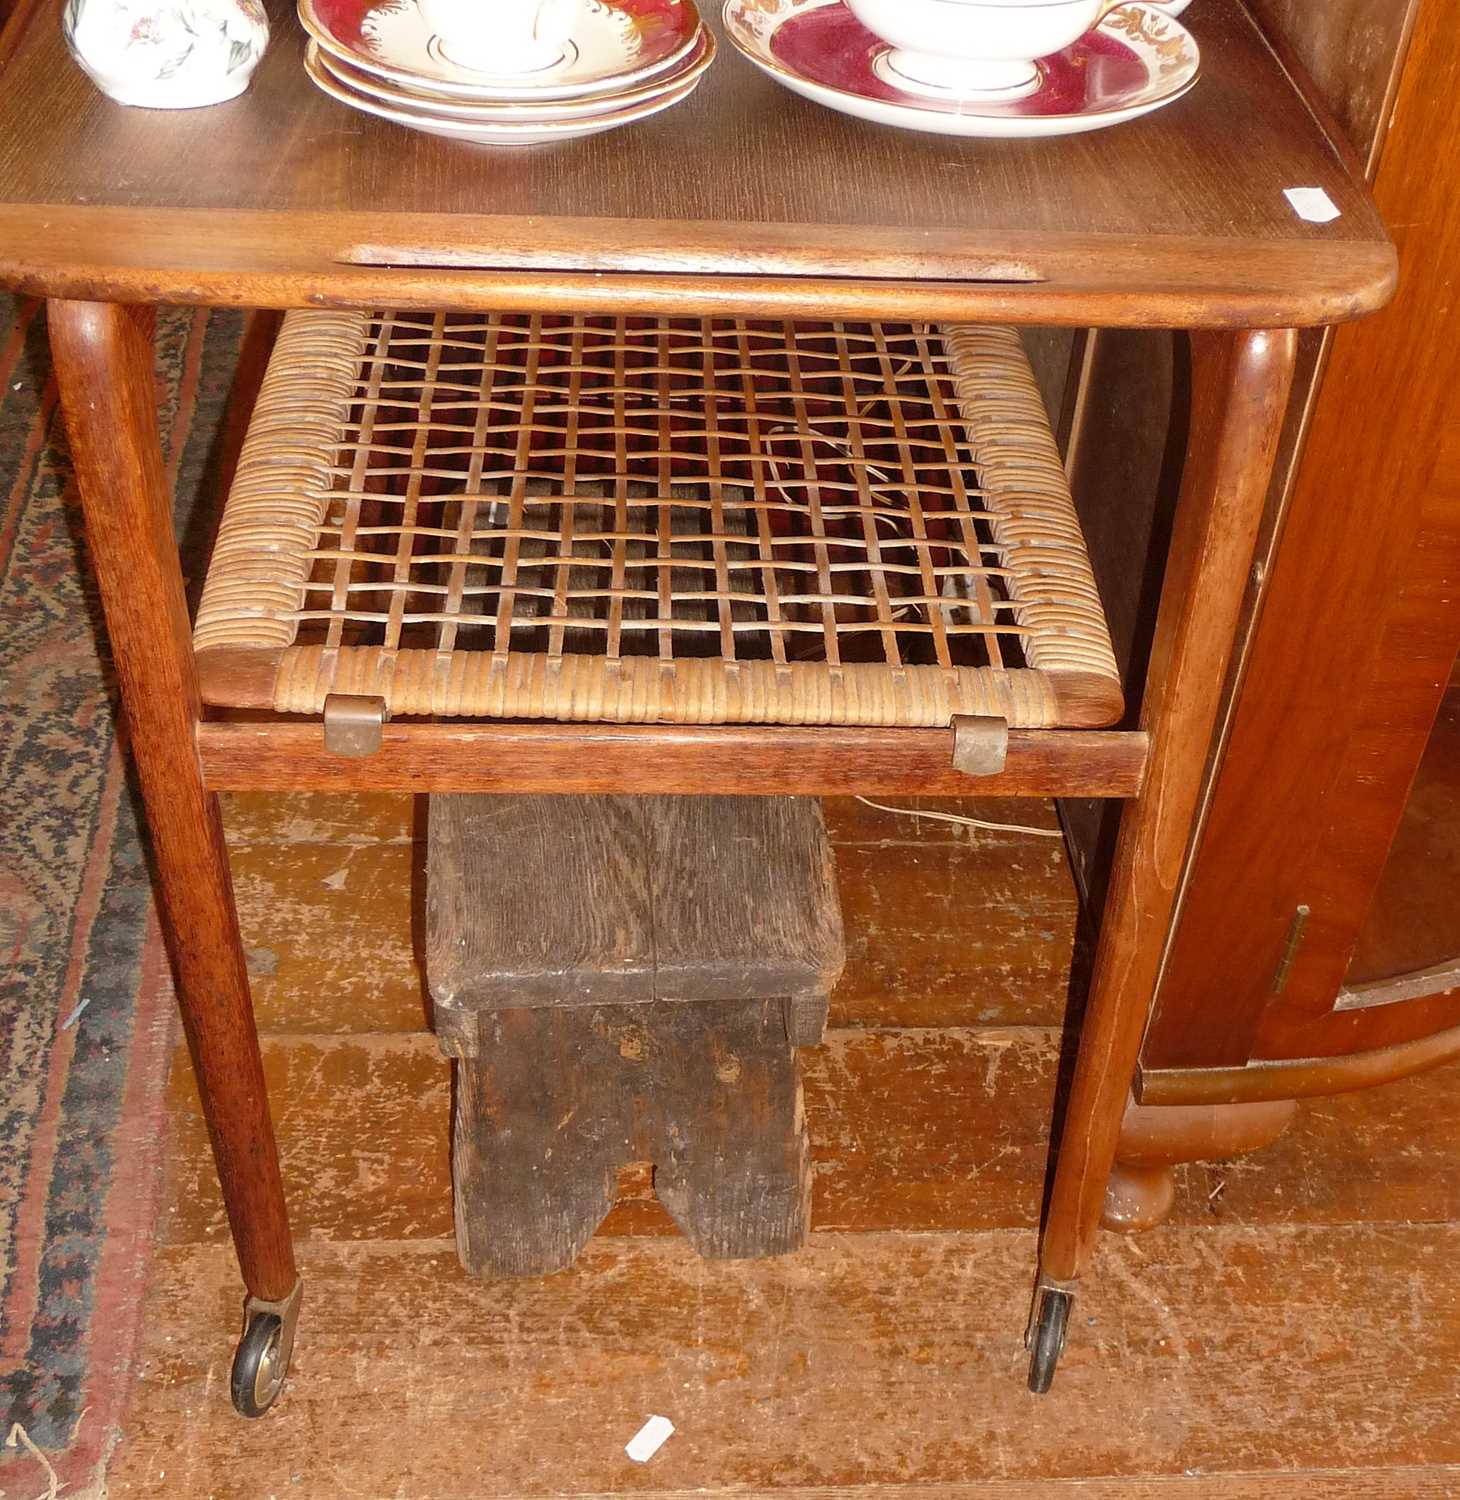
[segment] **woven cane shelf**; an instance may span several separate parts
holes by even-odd
[[[287,316],[260,394],[203,592],[194,636],[206,702],[318,715],[329,693],[381,696],[391,714],[701,724],[944,725],[956,714],[998,715],[1015,727],[1098,727],[1118,720],[1123,703],[1110,640],[1058,453],[1017,332],[997,327],[302,311]]]

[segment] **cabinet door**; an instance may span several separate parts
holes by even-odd
[[[1342,1010],[1406,1004],[1460,987],[1460,673],[1453,673],[1373,900],[1363,923],[1338,1003]]]

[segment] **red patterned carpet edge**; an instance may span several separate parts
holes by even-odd
[[[21,1497],[46,1494],[50,1469],[67,1497],[101,1492],[106,1459],[117,1439],[138,1341],[143,1281],[153,1235],[159,1180],[165,1074],[175,1035],[167,964],[151,902],[145,847],[114,724],[109,672],[88,571],[81,563],[78,513],[39,304],[0,298],[0,953],[0,1196],[0,1440],[19,1422],[41,1458],[18,1446],[0,1451],[0,1491]],[[243,326],[236,315],[172,309],[158,319],[157,395],[186,557],[209,527],[194,500],[214,494],[226,444],[220,439]]]

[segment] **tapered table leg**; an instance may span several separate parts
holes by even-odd
[[[1142,705],[1141,726],[1150,736],[1150,759],[1143,789],[1124,811],[1041,1244],[1040,1275],[1030,1325],[1030,1388],[1047,1390],[1059,1354],[1073,1287],[1092,1249],[1183,866],[1289,390],[1297,342],[1291,330],[1193,335],[1191,437]]]
[[[253,1301],[273,1309],[290,1338],[297,1305],[297,1278],[217,799],[205,786],[195,740],[200,708],[184,591],[157,428],[150,310],[112,304],[54,301],[49,306],[50,337],[92,554],[154,849],[159,891],[184,1022],[243,1279]],[[274,1351],[275,1366],[288,1362],[286,1347]]]

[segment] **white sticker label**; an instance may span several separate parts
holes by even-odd
[[[647,1462],[673,1433],[675,1429],[671,1421],[664,1416],[652,1415],[625,1447],[625,1451],[632,1460],[640,1463]]]
[[[1313,187],[1297,187],[1284,190],[1284,194],[1297,215],[1305,221],[1321,224],[1328,223],[1341,216],[1341,212],[1323,188]]]

